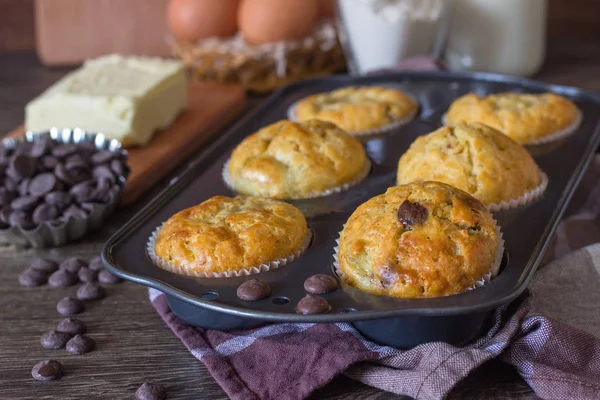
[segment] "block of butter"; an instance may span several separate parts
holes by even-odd
[[[99,58],[86,61],[82,67],[67,75],[25,106],[25,129],[35,132],[47,131],[51,128],[80,128],[93,133],[103,133],[110,138],[120,140],[124,146],[146,145],[156,131],[171,124],[186,105],[187,96],[185,71],[182,62],[158,58],[109,55]]]

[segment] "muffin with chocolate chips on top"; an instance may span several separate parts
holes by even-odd
[[[483,204],[465,192],[443,183],[428,181],[391,187],[385,193],[372,198],[357,208],[348,220],[340,236],[337,267],[342,278],[345,282],[359,290],[376,295],[403,298],[437,297],[461,293],[472,287],[485,276],[495,276],[498,271],[499,236],[494,219]]]

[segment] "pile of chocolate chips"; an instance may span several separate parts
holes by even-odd
[[[91,143],[87,142],[66,144],[47,137],[34,142],[21,142],[14,148],[0,146],[0,229],[6,229],[10,226],[19,226],[27,231],[33,229],[45,222],[60,224],[70,218],[84,219],[88,217],[92,211],[94,203],[107,203],[112,199],[109,194],[114,186],[119,184],[119,178],[127,174],[126,160],[124,151],[99,150]]]

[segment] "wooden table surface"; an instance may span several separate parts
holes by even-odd
[[[0,399],[131,399],[137,387],[145,380],[160,382],[168,387],[169,399],[227,399],[226,395],[211,377],[203,365],[192,356],[164,324],[149,303],[146,288],[128,282],[109,288],[107,298],[90,303],[82,316],[98,346],[95,352],[82,356],[71,356],[63,350],[44,350],[39,343],[39,335],[55,326],[61,318],[55,310],[56,302],[65,295],[74,295],[75,288],[62,289],[40,288],[24,288],[18,285],[17,276],[35,256],[41,256],[59,259],[74,256],[88,259],[98,254],[104,241],[142,206],[145,200],[133,207],[119,211],[104,229],[84,240],[62,248],[45,250],[0,248]],[[0,54],[0,132],[6,133],[23,121],[23,105],[65,73],[67,69],[48,69],[40,66],[33,54]],[[600,40],[584,42],[551,42],[546,65],[536,79],[600,91]],[[513,369],[498,362],[489,362],[451,392],[449,399],[533,399],[537,398]],[[377,390],[340,376],[331,383],[313,394],[313,399],[399,399],[403,397]],[[47,383],[34,381],[29,372],[38,361],[54,357],[64,363],[67,375],[59,381]]]

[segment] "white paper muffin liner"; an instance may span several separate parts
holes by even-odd
[[[371,162],[369,158],[366,158],[365,164],[359,175],[353,180],[342,185],[330,188],[322,192],[314,193],[302,198],[286,199],[287,200],[298,200],[314,198],[323,197],[342,192],[347,190],[360,183],[369,175],[371,168]],[[239,193],[234,183],[229,174],[229,166],[231,159],[228,159],[225,163],[222,170],[222,178],[227,187],[234,192]]]
[[[290,263],[301,256],[308,248],[310,244],[312,236],[312,232],[309,227],[307,235],[300,248],[295,252],[287,257],[272,261],[262,264],[243,269],[217,273],[205,273],[189,271],[181,267],[176,266],[164,260],[155,253],[155,245],[158,233],[164,223],[155,229],[149,238],[146,247],[147,253],[154,265],[160,268],[176,274],[201,278],[222,278],[246,276],[277,269]]]
[[[569,136],[573,134],[577,130],[581,123],[583,119],[582,113],[578,110],[576,119],[573,123],[566,128],[558,131],[551,134],[531,141],[522,145],[526,146],[533,146],[546,144],[560,140]],[[443,126],[450,126],[447,119],[447,112],[441,118]]]
[[[404,94],[411,98],[415,106],[412,112],[404,118],[392,122],[381,127],[357,131],[349,131],[344,129],[346,132],[359,139],[367,137],[383,135],[410,123],[415,118],[418,113],[420,106],[419,102],[413,97],[405,93]],[[300,99],[292,104],[287,111],[287,118],[292,121],[296,122],[300,122],[296,115],[296,110],[299,103],[305,99]]]
[[[495,259],[488,273],[484,274],[480,280],[474,282],[472,286],[466,289],[465,291],[469,291],[481,287],[485,285],[498,275],[499,270],[502,263],[504,252],[504,243],[503,234],[499,225],[495,219],[498,242],[498,247],[496,253]],[[340,238],[342,232],[340,231],[336,240],[337,246],[334,247],[334,254],[333,256],[334,260],[333,264],[335,272],[342,281],[346,281],[346,276],[339,267],[338,255]]]
[[[487,205],[488,210],[491,212],[495,212],[504,211],[515,208],[523,206],[536,200],[544,193],[548,185],[549,181],[548,177],[544,172],[540,170],[541,180],[540,185],[517,198],[507,201],[503,201],[499,203],[495,203]]]

